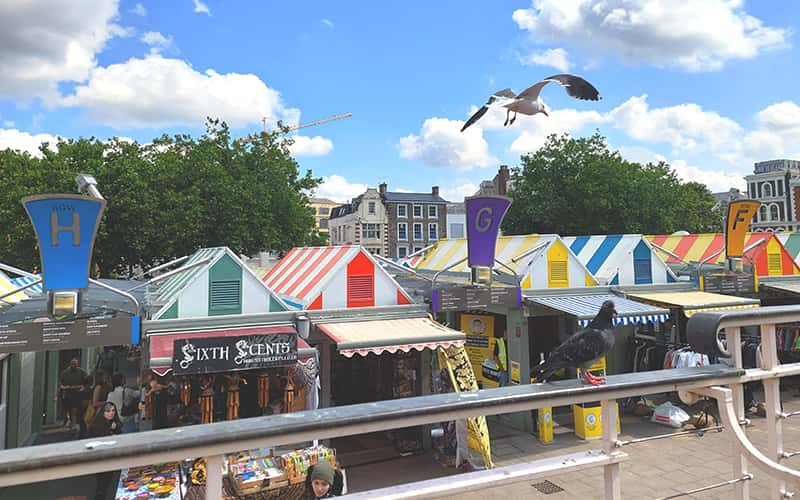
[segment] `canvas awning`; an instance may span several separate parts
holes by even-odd
[[[287,333],[296,334],[295,326],[291,325],[281,325],[277,326],[267,326],[240,328],[212,329],[197,331],[183,331],[148,334],[150,368],[156,373],[163,376],[172,370],[173,353],[174,341],[179,340],[187,340],[203,338],[211,338],[275,334],[282,334]],[[297,338],[298,351],[297,356],[300,360],[316,355],[316,350],[308,345],[303,339]]]
[[[759,307],[760,303],[759,299],[753,299],[720,294],[696,291],[690,292],[655,293],[641,294],[629,294],[628,298],[668,308],[681,308],[688,318],[698,312],[739,309]]]
[[[775,291],[782,292],[786,294],[796,295],[800,295],[800,282],[770,282],[766,283],[762,282],[759,285],[760,288]]]
[[[618,314],[614,319],[614,326],[623,325],[629,325],[648,322],[655,323],[667,321],[669,314],[669,310],[655,306],[634,301],[610,294],[604,295],[572,296],[526,297],[526,300],[577,317],[578,323],[582,327],[595,317],[604,301],[613,300]]]
[[[407,352],[411,350],[434,349],[441,346],[461,345],[465,343],[466,337],[464,333],[446,327],[425,316],[416,318],[386,319],[329,323],[320,323],[316,326],[335,343],[340,354],[346,357],[351,357],[356,354],[364,356],[370,353],[379,354],[386,352],[394,353],[398,351]]]

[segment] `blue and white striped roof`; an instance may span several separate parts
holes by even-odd
[[[36,281],[41,278],[33,278],[25,276],[13,278],[12,277],[11,282],[17,287],[21,287],[27,285]],[[31,296],[41,295],[43,291],[42,286],[42,282],[38,284],[24,290],[24,294],[25,293]]]
[[[624,235],[605,235],[564,237],[563,239],[570,249],[597,279],[601,284],[610,285],[655,284],[676,282],[677,278],[657,253],[652,248],[647,240],[640,234],[626,234]]]
[[[630,300],[610,294],[602,295],[568,296],[536,297],[527,296],[525,299],[543,306],[563,312],[576,317],[580,326],[584,327],[595,317],[604,301],[613,300],[618,314],[613,320],[614,326],[623,325],[630,325],[649,322],[653,323],[664,322],[669,318],[669,310]]]

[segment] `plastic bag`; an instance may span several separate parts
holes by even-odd
[[[653,422],[669,426],[676,428],[680,428],[683,424],[689,420],[689,415],[682,409],[673,405],[669,402],[667,402],[657,406],[650,420]]]

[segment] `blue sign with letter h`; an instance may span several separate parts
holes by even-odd
[[[22,202],[34,227],[38,242],[42,266],[43,290],[85,289],[88,287],[89,269],[95,237],[106,202],[100,199],[68,194],[30,196],[23,198]]]

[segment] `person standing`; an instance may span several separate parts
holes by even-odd
[[[139,390],[134,389],[126,386],[124,375],[118,372],[112,376],[112,390],[107,397],[107,401],[113,403],[118,410],[120,419],[122,422],[123,433],[130,433],[136,431],[135,420],[135,414],[138,410]]]
[[[69,420],[69,430],[75,430],[79,428],[82,393],[85,388],[84,384],[88,375],[79,365],[79,360],[74,357],[70,360],[69,366],[61,372],[59,379],[59,385],[57,397],[61,397],[64,409]]]
[[[507,362],[507,344],[508,334],[507,329],[504,329],[503,337],[495,339],[494,353],[494,359],[495,363],[498,368],[498,383],[499,387],[507,386],[509,377]]]
[[[122,433],[122,423],[119,418],[116,406],[111,402],[105,402],[97,411],[89,427],[89,437],[105,437]],[[96,489],[95,498],[98,500],[103,500],[109,497],[109,490],[111,485],[115,483],[115,478],[118,472],[112,471],[107,471],[96,474]]]

